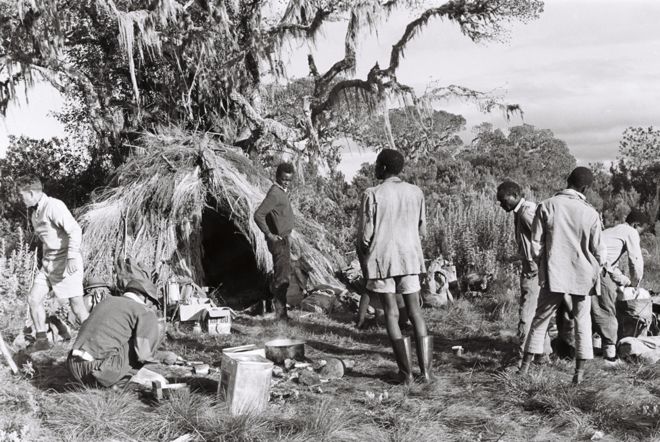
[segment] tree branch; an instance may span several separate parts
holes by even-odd
[[[267,118],[263,118],[252,106],[246,97],[236,91],[232,91],[229,96],[232,101],[240,108],[247,119],[265,132],[270,133],[290,147],[295,149],[294,143],[303,138],[302,134],[295,130],[273,119]]]

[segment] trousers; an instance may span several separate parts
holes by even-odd
[[[545,287],[541,287],[539,295],[538,303],[524,349],[528,353],[538,354],[543,353],[545,340],[550,322],[562,302],[566,301],[571,306],[570,310],[572,314],[575,328],[575,346],[577,359],[593,359],[593,353],[591,325],[591,297],[588,296],[551,292]]]
[[[538,301],[540,288],[536,277],[529,278],[522,275],[520,277],[520,288],[521,292],[519,310],[519,319],[517,333],[518,340],[520,347],[520,354],[524,353],[525,347],[525,342],[530,330],[536,312]],[[546,333],[544,343],[544,348],[543,353],[550,354],[552,352],[550,336]]]

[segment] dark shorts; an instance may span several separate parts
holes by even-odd
[[[77,381],[85,385],[92,387],[110,387],[125,377],[133,374],[134,369],[139,369],[142,364],[139,364],[130,344],[128,343],[122,347],[118,353],[105,359],[99,360],[87,361],[69,354],[66,362],[68,370]]]
[[[290,240],[288,236],[282,238],[282,240],[274,242],[268,242],[268,247],[273,259],[273,273],[270,285],[270,290],[273,292],[285,286],[288,286],[290,281],[291,269]]]

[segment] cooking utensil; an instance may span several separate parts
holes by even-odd
[[[266,358],[278,364],[282,364],[287,359],[293,359],[301,361],[305,359],[305,354],[304,347],[305,341],[294,339],[277,339],[265,343],[265,348]]]

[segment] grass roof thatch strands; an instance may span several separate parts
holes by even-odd
[[[272,259],[263,236],[252,219],[254,212],[263,199],[272,182],[244,156],[230,147],[204,137],[169,131],[154,135],[145,135],[140,141],[147,152],[143,155],[135,155],[119,168],[113,181],[116,185],[102,193],[90,204],[81,209],[80,221],[84,232],[84,249],[88,275],[111,279],[114,258],[125,253],[157,273],[157,281],[162,287],[170,276],[189,278],[198,284],[203,282],[202,212],[208,205],[230,220],[252,245],[258,269],[265,273],[272,269]],[[322,227],[298,215],[296,230],[292,238],[292,249],[310,272],[310,283],[337,283],[334,274],[340,262],[340,257],[328,242]]]

